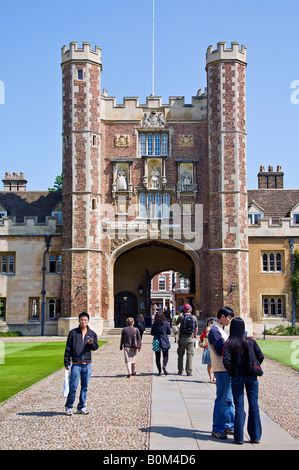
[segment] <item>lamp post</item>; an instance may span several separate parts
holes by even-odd
[[[291,257],[291,268],[290,266],[291,273],[293,276],[294,270],[294,246],[295,240],[294,238],[290,238],[289,241]],[[294,290],[292,286],[292,326],[296,326],[295,313],[295,299]]]
[[[46,263],[46,255],[50,248],[51,238],[50,234],[49,236],[45,236],[46,249],[43,254],[43,258],[42,277],[42,292],[41,290],[42,298],[42,303],[41,322],[41,336],[44,336],[45,318],[45,298],[46,294],[45,285]]]

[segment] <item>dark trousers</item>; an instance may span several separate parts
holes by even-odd
[[[155,351],[156,363],[159,373],[161,372],[161,352],[162,352],[163,356],[163,367],[167,367],[166,366],[168,362],[168,350],[163,350],[163,351]]]
[[[258,378],[249,376],[247,377],[237,377],[231,379],[232,387],[232,391],[235,407],[235,414],[234,437],[236,441],[243,442],[243,431],[246,415],[244,409],[244,387],[246,390],[249,408],[248,423],[247,428],[251,441],[259,441],[261,438],[262,430],[259,410],[258,401]]]

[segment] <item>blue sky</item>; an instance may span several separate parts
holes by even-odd
[[[152,32],[152,0],[91,0],[87,2],[76,0],[0,0],[0,81],[5,87],[5,103],[0,105],[0,179],[4,179],[5,171],[23,172],[28,181],[27,190],[46,190],[52,186],[56,176],[61,173],[61,138],[62,120],[60,55],[62,46],[76,40],[80,48],[83,40],[101,47],[103,64],[102,86],[121,103],[124,96],[139,96],[141,104],[151,92]],[[156,17],[155,26],[155,93],[163,98],[165,104],[170,96],[185,96],[188,104],[199,88],[206,88],[205,55],[208,46],[221,41],[236,41],[247,46],[247,158],[248,188],[257,188],[257,175],[260,165],[281,165],[285,175],[285,188],[298,188],[298,169],[299,104],[291,103],[291,83],[299,79],[299,0],[233,0],[206,2],[199,0],[155,0]]]

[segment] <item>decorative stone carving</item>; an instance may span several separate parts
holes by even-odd
[[[150,174],[150,188],[153,189],[160,189],[160,173],[157,168],[158,167],[154,166]]]
[[[190,191],[192,187],[193,178],[191,173],[190,173],[188,169],[187,169],[182,173],[181,178],[181,182],[182,190],[185,191]]]
[[[118,193],[127,193],[131,197],[133,193],[132,185],[130,179],[130,165],[126,161],[122,163],[116,163],[114,166],[113,171],[112,194],[114,200]]]
[[[179,135],[179,147],[193,147],[194,145],[194,136],[192,135]]]
[[[121,167],[117,175],[117,181],[116,185],[117,191],[126,191],[127,189],[127,176],[125,172],[122,167]]]
[[[125,135],[115,135],[114,141],[115,147],[126,148],[128,148],[130,145],[130,136],[127,134],[123,134]]]
[[[165,127],[165,118],[163,113],[161,112],[157,112],[151,111],[153,112],[146,112],[143,117],[142,122],[142,127],[158,128]]]
[[[146,188],[154,190],[158,190],[165,186],[166,182],[165,169],[165,162],[158,158],[148,158],[145,162],[143,184]]]
[[[195,180],[193,163],[189,162],[185,162],[187,163],[180,163],[178,166],[178,175],[177,194],[179,199],[182,192],[183,193],[189,193],[187,194],[193,193],[194,198],[195,197],[197,190],[197,185]]]

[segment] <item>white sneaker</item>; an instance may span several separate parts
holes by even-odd
[[[89,409],[88,411],[85,407],[77,410],[79,414],[83,414],[85,415],[89,414]]]
[[[72,408],[66,408],[66,415],[70,416],[73,415],[73,411]]]

